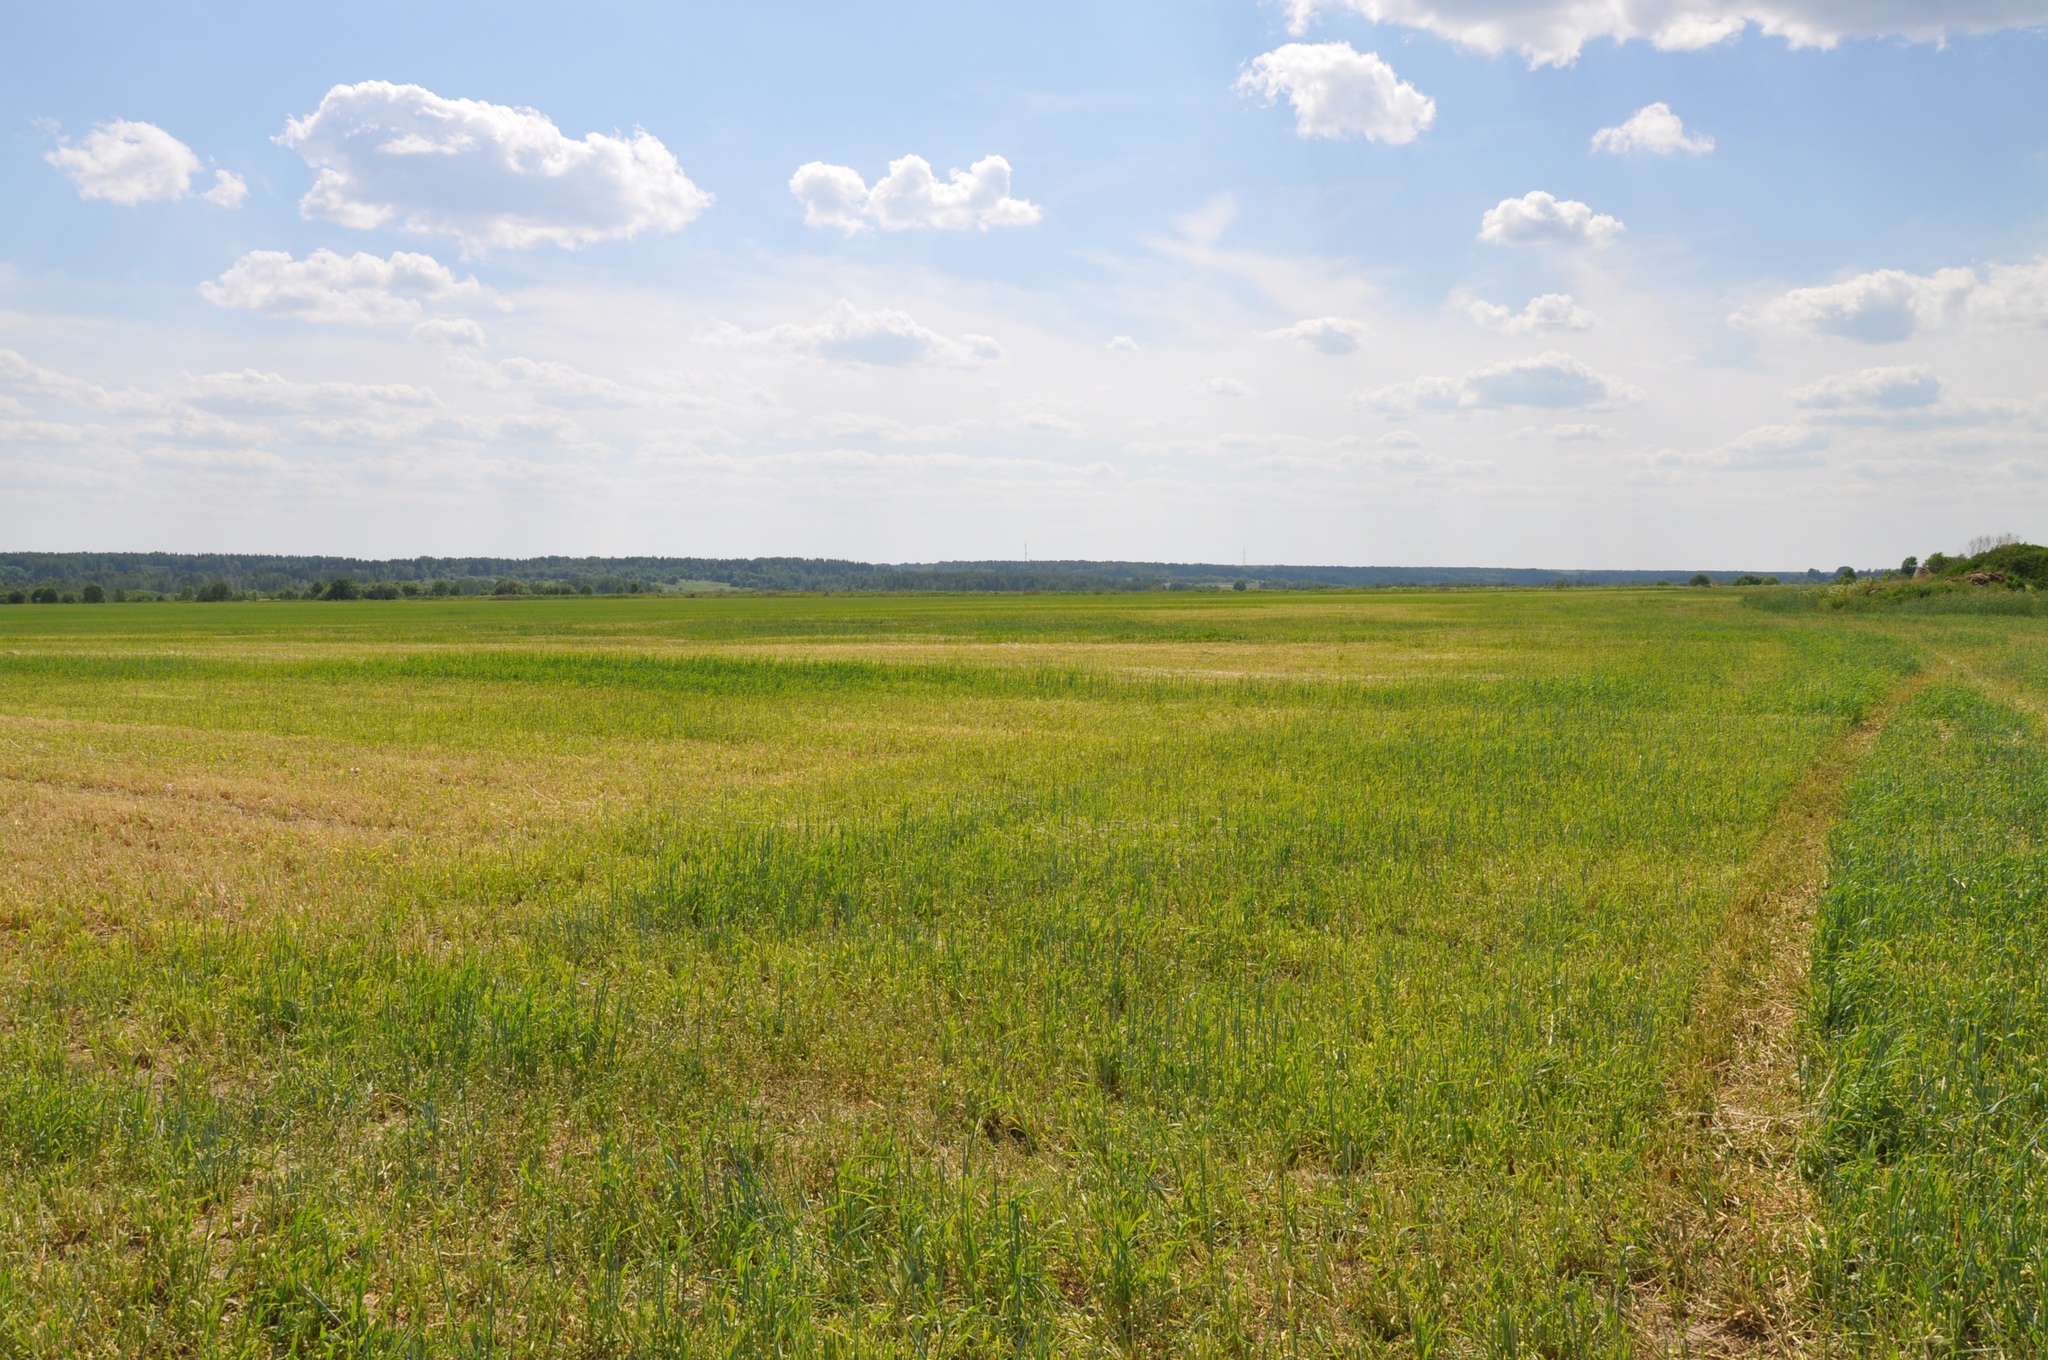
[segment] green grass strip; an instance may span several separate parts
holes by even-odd
[[[1880,1355],[2038,1355],[2048,1352],[2048,1087],[2048,917],[2042,912],[2048,883],[2048,757],[2024,717],[1957,683],[1930,686],[1895,719],[1855,787],[1834,844],[1835,875],[1819,911],[1810,1024],[1815,1043],[1809,1082],[1818,1102],[1806,1159],[1824,1227],[1814,1275],[1824,1304],[1861,1349]]]

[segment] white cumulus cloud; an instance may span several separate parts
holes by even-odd
[[[308,321],[353,324],[373,324],[415,321],[421,317],[424,303],[479,297],[484,290],[474,278],[457,279],[447,267],[423,254],[396,252],[387,259],[361,252],[346,257],[321,248],[301,260],[281,251],[249,251],[218,278],[200,285],[201,294],[219,307],[299,317]]]
[[[804,205],[806,226],[837,228],[851,235],[878,223],[885,230],[933,229],[956,230],[1031,225],[1042,219],[1037,205],[1011,195],[1011,166],[1003,156],[987,155],[964,171],[953,169],[948,182],[940,182],[924,157],[908,155],[891,162],[888,173],[870,188],[855,169],[815,161],[799,167],[788,183],[792,194]]]
[[[1597,323],[1594,314],[1580,307],[1569,294],[1545,294],[1531,299],[1518,314],[1506,306],[1479,299],[1468,300],[1464,309],[1477,325],[1501,334],[1514,336],[1563,331],[1581,331],[1590,329]]]
[[[1417,28],[1489,54],[1518,49],[1533,65],[1566,65],[1575,60],[1585,43],[1602,38],[1620,42],[1641,39],[1667,50],[1699,50],[1735,36],[1751,25],[1800,47],[1831,47],[1846,38],[1903,37],[1918,41],[1938,41],[1950,34],[1979,33],[2048,23],[2048,0],[1597,0],[1303,0],[1284,0],[1292,31],[1300,34],[1320,12],[1349,10],[1374,21]]]
[[[1793,425],[1767,425],[1754,428],[1713,450],[1706,461],[1728,466],[1776,466],[1814,461],[1810,456],[1825,449],[1830,441],[1826,433],[1809,427]]]
[[[1365,323],[1343,317],[1327,316],[1299,321],[1291,326],[1263,333],[1267,339],[1300,341],[1326,355],[1339,356],[1355,353],[1370,332]]]
[[[1439,412],[1520,407],[1543,409],[1574,409],[1610,406],[1641,398],[1640,391],[1563,353],[1549,352],[1526,359],[1502,362],[1469,371],[1458,378],[1427,376],[1371,392],[1362,398],[1363,404],[1382,413]]]
[[[1979,426],[2024,419],[2037,413],[2030,403],[2008,399],[1975,400],[1950,397],[1945,383],[1926,365],[1872,367],[1856,373],[1833,375],[1790,393],[1795,406],[1818,412],[1814,420],[1836,425],[1931,429]]]
[[[853,168],[812,161],[799,167],[789,182],[791,193],[805,206],[805,224],[814,228],[837,227],[850,235],[867,229],[869,189],[863,177]]]
[[[1284,95],[1294,108],[1299,136],[1337,139],[1360,136],[1372,141],[1401,145],[1412,141],[1435,120],[1435,102],[1399,77],[1376,53],[1359,53],[1344,41],[1318,44],[1290,43],[1255,58],[1235,83],[1240,92],[1261,95],[1269,105]]]
[[[1797,329],[1876,343],[1906,339],[1922,331],[1957,324],[2048,325],[2048,256],[2020,264],[1992,264],[1983,270],[1949,267],[1924,276],[1898,270],[1872,271],[1835,284],[1792,290],[1763,308],[1762,318]],[[1737,313],[1738,324],[1754,320],[1748,313]]]
[[[443,97],[419,86],[372,81],[332,87],[314,113],[290,121],[279,142],[295,150],[319,173],[301,204],[302,215],[365,230],[395,221],[409,231],[455,237],[469,250],[553,245],[571,249],[652,230],[675,231],[696,218],[713,199],[689,180],[666,145],[640,128],[629,136],[594,133],[573,140],[538,110]]]
[[[2016,324],[2048,324],[2048,255],[2024,264],[1993,264],[1986,269],[1984,281],[1970,292],[1969,311],[1975,319]]]
[[[200,197],[216,206],[229,209],[237,207],[246,199],[248,191],[246,183],[241,176],[223,169],[215,171],[215,182],[212,188],[202,193]]]
[[[192,177],[203,169],[199,158],[187,145],[163,129],[147,122],[115,120],[98,126],[79,144],[64,143],[46,155],[45,160],[74,180],[81,197],[132,206],[145,202],[181,199],[191,192]],[[238,206],[247,194],[245,181],[230,171],[218,170],[213,187],[200,196],[224,209]]]
[[[1962,312],[1981,282],[1973,269],[1953,268],[1922,276],[1898,270],[1876,270],[1834,284],[1792,290],[1764,308],[1763,318],[1797,330],[1873,343],[1905,340],[1924,328],[1940,326]]]
[[[1811,409],[1832,409],[1868,407],[1896,410],[1932,406],[1942,400],[1944,384],[1930,367],[1916,365],[1868,368],[1853,374],[1834,375],[1791,393],[1795,406]]]
[[[729,325],[714,333],[709,339],[774,345],[828,361],[886,367],[934,366],[939,367],[971,367],[1004,359],[1004,348],[990,336],[970,334],[950,338],[922,325],[904,311],[885,308],[865,310],[842,298],[813,325],[783,324],[749,334]]]
[[[1533,191],[1520,198],[1506,198],[1483,215],[1479,239],[1495,244],[1510,245],[1549,241],[1605,246],[1625,230],[1625,224],[1611,216],[1594,213],[1586,203],[1568,199],[1561,200],[1544,191]]]
[[[487,343],[486,333],[478,322],[468,318],[437,318],[423,320],[412,327],[410,336],[413,340],[446,348],[480,348]]]
[[[1696,155],[1711,152],[1716,144],[1710,135],[1688,133],[1679,117],[1663,101],[1646,105],[1622,124],[1602,129],[1593,136],[1591,145],[1594,150],[1615,154],[1626,154],[1639,151],[1666,156],[1681,152]]]

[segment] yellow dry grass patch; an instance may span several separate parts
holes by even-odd
[[[280,907],[365,892],[397,866],[438,863],[459,856],[501,856],[577,833],[594,834],[624,817],[787,782],[822,762],[785,750],[684,741],[606,742],[499,753],[344,743],[328,738],[0,714],[0,824],[7,828],[7,854],[0,858],[0,900],[23,921],[57,904],[102,911],[203,912]]]

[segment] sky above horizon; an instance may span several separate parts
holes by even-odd
[[[2048,541],[2048,0],[1131,0],[1123,5],[752,4],[15,5],[0,35],[0,539],[11,549],[429,554],[805,555],[884,561],[1050,558],[1667,569],[1877,566],[2003,531]]]

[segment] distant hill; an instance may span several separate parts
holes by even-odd
[[[358,583],[451,581],[466,594],[487,591],[501,578],[593,588],[596,593],[715,588],[763,591],[1123,591],[1230,587],[1240,580],[1256,588],[1608,585],[1686,582],[1697,569],[1654,571],[1587,571],[1528,568],[1409,567],[1082,561],[1001,561],[882,564],[823,558],[573,557],[425,557],[397,559],[249,554],[83,553],[0,553],[0,589],[48,585],[74,589],[95,581],[107,589],[172,593],[222,580],[236,591],[301,591],[313,583],[345,576]],[[1776,572],[1785,580],[1823,579],[1823,572]],[[1742,572],[1710,571],[1705,574],[1724,584]]]

